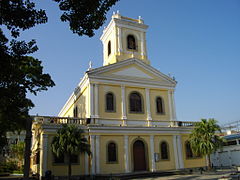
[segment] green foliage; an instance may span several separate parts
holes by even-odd
[[[61,16],[61,21],[70,23],[69,24],[69,26],[73,33],[76,33],[81,36],[82,35],[86,35],[90,37],[94,35],[94,30],[95,30],[102,26],[106,19],[106,14],[110,7],[114,5],[118,0],[53,0],[58,3],[59,3],[59,9],[64,12]]]
[[[195,154],[203,156],[208,156],[209,166],[211,165],[210,160],[210,154],[214,152],[219,148],[222,146],[223,142],[224,142],[222,138],[215,133],[220,132],[221,132],[221,128],[220,127],[215,119],[211,119],[207,120],[208,119],[202,119],[201,122],[196,123],[195,127],[190,136],[190,139],[189,139],[191,146],[192,149]]]
[[[88,152],[86,153],[90,154],[90,146],[87,141],[87,140],[83,135],[83,130],[73,125],[68,126],[64,124],[62,128],[58,130],[57,135],[53,138],[52,145],[52,149],[53,153],[57,155],[57,157],[59,157],[66,154],[69,155],[76,155],[80,153],[81,152]]]
[[[68,170],[68,175],[70,179],[71,173],[71,163],[70,159],[71,155],[77,155],[81,153],[86,152],[89,154],[91,154],[90,150],[90,146],[87,141],[83,134],[83,130],[73,125],[67,126],[69,125],[63,125],[63,127],[57,131],[57,135],[54,137],[51,145],[52,151],[57,157],[59,157],[63,155],[66,155],[68,160],[69,169]]]
[[[24,142],[19,142],[16,144],[14,144],[10,146],[10,150],[11,154],[12,157],[18,159],[19,162],[22,162],[24,158],[25,144]]]
[[[28,42],[15,40],[17,39],[10,40],[6,37],[1,28],[0,29],[0,110],[0,151],[6,142],[5,140],[6,132],[18,129],[24,129],[26,121],[29,117],[28,112],[34,106],[31,100],[26,97],[26,93],[29,92],[36,95],[38,91],[46,90],[55,85],[48,74],[44,74],[42,65],[40,60],[32,57],[30,55],[38,50],[35,39]],[[106,14],[110,7],[114,5],[119,0],[87,0],[52,0],[58,3],[60,9],[63,13],[60,19],[65,22],[69,22],[70,29],[79,35],[86,35],[90,37],[94,35],[94,30],[98,29],[106,20]],[[29,0],[2,0],[0,3],[0,25],[5,26],[7,30],[9,30],[13,38],[16,38],[20,36],[20,32],[33,27],[38,24],[42,24],[47,22],[47,16],[44,9],[36,9],[34,1]]]
[[[7,173],[11,173],[16,170],[18,170],[17,162],[15,161],[7,161],[9,162],[4,162],[0,164],[0,170],[1,174],[2,172]]]

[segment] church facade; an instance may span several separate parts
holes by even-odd
[[[90,142],[92,155],[82,154],[73,158],[73,175],[89,175],[123,173],[128,173],[142,171],[160,171],[199,167],[206,166],[205,157],[196,157],[193,155],[188,142],[188,137],[191,131],[194,126],[194,122],[182,122],[176,121],[176,114],[174,98],[174,93],[176,82],[173,78],[166,75],[151,66],[147,56],[146,37],[146,32],[148,27],[141,18],[135,19],[124,17],[118,13],[113,15],[109,24],[104,30],[101,40],[103,44],[103,66],[95,69],[89,68],[80,82],[61,110],[57,117],[50,117],[42,116],[35,117],[33,125],[32,162],[31,166],[33,171],[40,174],[40,176],[44,176],[45,171],[51,170],[54,175],[59,176],[63,176],[67,175],[67,165],[64,157],[58,158],[53,155],[51,149],[51,142],[54,136],[63,123],[74,124],[85,130],[85,136]]]

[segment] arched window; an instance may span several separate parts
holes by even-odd
[[[169,158],[169,151],[167,141],[166,143],[165,141],[161,143],[160,146],[160,151],[161,159],[164,160],[168,160]]]
[[[130,95],[129,99],[130,103],[130,112],[143,112],[142,104],[142,100],[141,95],[137,92],[132,92]]]
[[[110,142],[109,144],[108,142],[107,149],[107,162],[112,163],[117,162],[117,146],[114,142]]]
[[[156,100],[156,110],[158,114],[164,114],[164,106],[163,99],[161,97],[157,97]]]
[[[111,41],[109,41],[108,44],[108,57],[111,53]]]
[[[185,146],[186,154],[186,158],[193,158],[194,156],[189,142],[187,141],[186,140]]]
[[[78,107],[75,107],[73,111],[73,117],[78,117]]]
[[[132,35],[128,35],[127,38],[127,48],[133,50],[137,50],[136,44],[136,40],[134,36]]]
[[[110,112],[115,110],[115,107],[114,94],[110,92],[106,94],[106,111],[110,111]]]

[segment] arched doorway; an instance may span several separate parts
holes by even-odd
[[[134,142],[133,147],[133,159],[134,171],[145,171],[147,170],[146,159],[145,146],[143,142],[144,141],[138,140]]]

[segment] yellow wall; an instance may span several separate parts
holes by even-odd
[[[47,154],[48,154],[47,170],[51,170],[53,175],[58,176],[67,176],[68,174],[68,165],[66,164],[54,164],[53,161],[53,154],[51,150],[51,143],[54,136],[55,135],[49,135],[48,138],[48,150]],[[85,157],[84,159],[84,154],[82,154],[78,157],[80,158],[79,162],[81,163],[77,164],[73,164],[72,167],[72,175],[75,175],[84,174],[85,168],[84,163]]]
[[[74,108],[77,106],[78,108],[78,117],[80,118],[84,118],[88,116],[89,114],[89,88],[90,87],[86,86],[84,87],[80,90],[80,94],[70,106],[66,111],[63,116],[64,117],[73,117]]]
[[[115,135],[117,136],[100,136],[100,157],[99,155],[100,161],[100,172],[104,174],[117,173],[124,173],[124,160],[123,156],[124,152],[124,143],[123,136],[119,136]],[[117,163],[108,163],[107,160],[107,145],[109,142],[113,142],[116,143],[117,147]]]
[[[172,170],[176,168],[175,165],[174,149],[173,146],[173,136],[171,135],[163,135],[159,136],[155,136],[154,139],[154,149],[156,153],[160,153],[160,143],[164,141],[167,142],[169,150],[169,160],[161,160],[161,158],[160,157],[159,162],[156,162],[156,170]]]
[[[146,51],[146,33],[140,31],[135,29],[136,30],[121,27],[121,31],[122,37],[121,42],[123,51],[119,53],[118,51],[117,51],[119,47],[118,46],[118,39],[116,38],[118,33],[118,32],[117,28],[113,28],[112,32],[111,32],[103,43],[104,53],[104,61],[108,62],[105,64],[112,64],[120,61],[129,59],[133,57],[144,61],[145,63],[150,64],[149,60],[147,59],[147,55],[142,55],[141,42],[141,36],[143,36],[143,49],[145,53]],[[127,37],[128,35],[132,35],[135,37],[137,45],[137,50],[131,50],[127,48]],[[111,41],[111,53],[112,54],[108,55],[108,42]],[[134,52],[134,56],[133,54]]]
[[[121,119],[122,115],[121,98],[121,87],[119,86],[103,85],[99,85],[99,106],[98,104],[99,110],[99,114],[100,118],[104,118],[105,119],[110,118],[108,119],[116,118]],[[114,94],[115,98],[115,106],[116,104],[115,110],[117,111],[111,112],[106,112],[106,99],[105,97],[108,92],[112,92]]]
[[[188,159],[190,158],[186,158],[186,151],[185,144],[188,139],[188,136],[187,135],[183,135],[182,138],[182,148],[183,154],[184,168],[186,168],[201,167],[206,166],[206,161],[205,157],[200,157],[199,159],[199,157]]]
[[[145,89],[141,88],[127,87],[126,86],[125,95],[126,107],[127,111],[126,109],[128,119],[139,120],[139,121],[143,120],[146,120],[147,119],[146,108],[146,96]],[[133,92],[136,91],[141,94],[143,102],[142,101],[143,111],[142,113],[132,113],[130,112],[129,103],[129,96],[131,92]]]
[[[153,120],[168,120],[170,119],[169,110],[169,105],[168,92],[167,90],[151,89],[150,92],[150,101],[151,115]],[[156,97],[157,97],[159,96],[163,99],[164,109],[164,114],[159,114],[157,113],[156,104]]]

